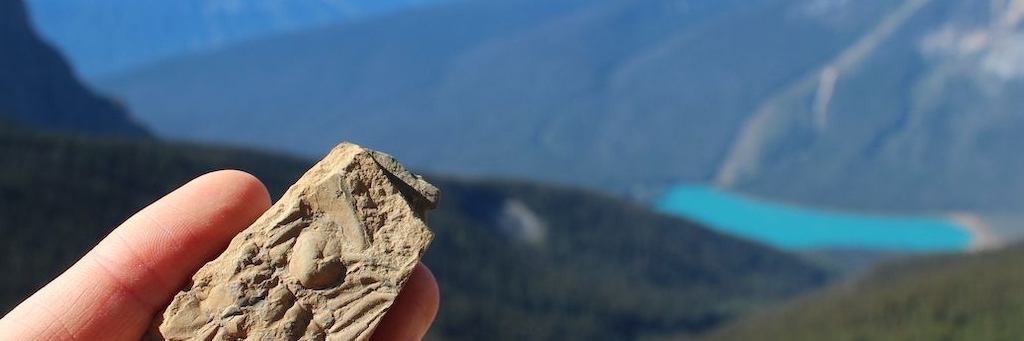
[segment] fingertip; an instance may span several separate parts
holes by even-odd
[[[428,330],[437,314],[440,300],[439,287],[431,271],[421,262],[414,269],[408,281],[383,319],[370,340],[375,341],[414,341],[421,340]]]
[[[136,295],[142,298],[141,302],[152,309],[161,306],[201,265],[213,258],[225,248],[232,238],[264,213],[270,205],[270,196],[265,186],[255,177],[245,172],[234,170],[223,170],[208,173],[200,176],[155,202],[127,220],[84,257],[79,263],[86,267],[93,265],[110,268],[135,269],[153,276],[132,276],[130,271],[122,271],[111,280],[130,281],[131,285],[120,283],[119,287],[146,287],[145,293]],[[155,279],[158,283],[146,283]]]
[[[257,219],[270,205],[270,196],[264,185],[252,175],[240,171],[228,170],[205,174],[163,197],[124,222],[72,267],[13,310],[0,321],[0,326],[8,326],[23,321],[33,321],[40,312],[48,314],[53,321],[64,321],[60,324],[35,324],[23,326],[24,335],[34,335],[35,339],[72,339],[81,340],[104,339],[136,339],[148,325],[156,311],[166,303],[199,266],[216,256],[236,234]],[[103,312],[98,318],[90,313],[97,311]]]
[[[419,315],[424,317],[428,324],[434,320],[440,304],[440,292],[438,284],[433,274],[425,264],[421,262],[417,264],[408,285],[413,286],[412,291],[417,292],[417,295],[421,297],[420,308],[421,312]]]
[[[228,196],[252,206],[259,206],[265,209],[271,205],[271,197],[265,185],[256,177],[246,172],[238,170],[218,170],[203,175],[191,181],[186,187],[194,184],[201,188],[217,187],[231,192]]]

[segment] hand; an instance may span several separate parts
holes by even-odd
[[[15,340],[58,340],[79,341],[91,340],[138,341],[157,314],[198,268],[224,250],[232,237],[248,226],[270,206],[270,199],[266,189],[255,177],[239,171],[219,171],[199,177],[159,200],[130,218],[110,234],[73,266],[0,319],[0,341]],[[420,263],[400,295],[377,329],[372,340],[409,341],[421,339],[436,314],[439,297],[436,281],[424,265]]]

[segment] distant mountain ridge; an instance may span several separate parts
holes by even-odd
[[[166,59],[202,52],[248,40],[298,31],[400,10],[449,1],[445,0],[216,0],[101,0],[93,1],[27,0],[35,23],[42,35],[66,52],[79,73],[90,81],[124,72]]]
[[[223,51],[168,63],[104,83],[164,136],[258,146],[310,155],[322,152],[340,137],[382,147],[425,169],[466,174],[535,178],[644,197],[674,183],[708,183],[776,199],[854,210],[931,212],[963,210],[1008,211],[1024,209],[1024,160],[1015,156],[1024,140],[1017,138],[1024,87],[1018,65],[1024,44],[1020,22],[1022,1],[1011,0],[818,0],[642,1],[607,0],[583,2],[532,1],[463,3],[333,27],[290,37],[260,41]]]
[[[724,146],[747,113],[748,106],[802,68],[822,62],[875,20],[802,17],[785,21],[793,10],[790,1],[762,0],[696,1],[543,1],[529,0],[453,4],[244,45],[214,54],[169,62],[102,85],[122,98],[165,136],[252,145],[312,155],[327,149],[336,139],[345,138],[390,150],[417,167],[464,174],[529,177],[601,188],[630,189],[637,184],[703,180],[713,176]],[[793,37],[759,45],[757,54],[733,52],[773,30]],[[825,47],[795,56],[789,54],[810,41],[823,43]],[[863,11],[873,13],[890,7],[887,1],[868,0]],[[747,78],[758,71],[765,76]]]
[[[21,0],[0,0],[0,119],[13,123],[49,129],[132,136],[148,136],[146,129],[134,122],[118,104],[94,94],[76,79],[73,72],[57,52],[38,38],[32,30]]]

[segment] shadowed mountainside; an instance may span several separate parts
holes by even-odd
[[[83,86],[75,77],[74,73],[55,50],[40,40],[32,30],[21,0],[0,0],[0,118],[7,118],[11,121],[49,129],[132,136],[144,136],[148,134],[145,129],[131,120],[122,107],[107,99],[96,96]]]

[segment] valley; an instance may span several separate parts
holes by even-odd
[[[440,311],[427,340],[620,340],[703,332],[767,306],[824,285],[834,275],[797,256],[717,233],[695,223],[661,215],[624,201],[583,190],[521,181],[460,179],[429,174],[425,177],[442,190],[442,205],[427,216],[436,237],[425,258],[444,293]],[[133,212],[194,177],[216,169],[242,169],[259,177],[276,197],[313,163],[306,159],[243,149],[36,131],[3,125],[0,133],[0,191],[0,271],[9,277],[0,284],[0,311],[6,311],[44,283],[53,278]],[[535,237],[517,232],[533,229]]]
[[[62,271],[129,215],[194,177],[217,169],[240,169],[257,176],[276,197],[330,147],[345,140],[390,153],[442,190],[441,206],[426,217],[437,237],[425,258],[442,291],[440,310],[425,340],[694,341],[1018,340],[1024,315],[1024,243],[1024,138],[1024,0],[567,0],[425,1],[304,0],[292,2],[204,0],[76,3],[48,0],[0,1],[0,159],[0,274],[0,313],[8,309]]]

